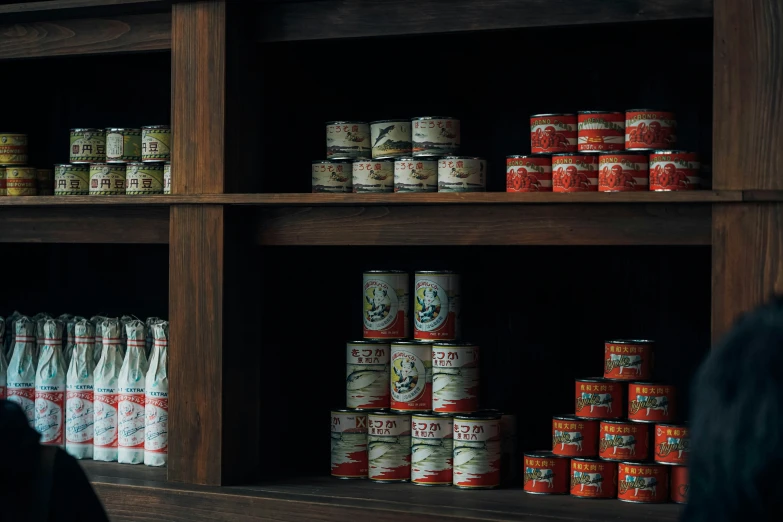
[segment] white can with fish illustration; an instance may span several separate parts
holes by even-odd
[[[408,338],[410,333],[409,316],[410,311],[409,290],[409,276],[407,272],[391,270],[371,270],[363,273],[363,319],[364,325],[363,338],[368,339],[401,339]]]
[[[478,410],[479,398],[479,348],[476,344],[451,342],[443,343],[439,342],[433,344],[432,349],[433,411],[441,413],[471,413]]]
[[[487,172],[486,161],[482,158],[477,157],[455,156],[448,156],[441,158],[438,162],[438,192],[482,192],[486,190],[486,176]]]
[[[396,120],[383,120],[375,121],[370,123],[370,132],[372,147],[372,159],[393,158],[412,154],[411,120]]]
[[[438,161],[436,157],[426,158],[403,157],[394,161],[394,192],[437,192],[438,188],[437,182],[438,178]]]
[[[412,134],[413,156],[440,156],[454,154],[458,152],[460,144],[460,121],[452,117],[431,116],[433,117],[417,117],[412,119]]]
[[[432,346],[429,342],[415,341],[399,341],[391,343],[391,409],[396,411],[417,412],[431,411],[432,407]]]
[[[416,271],[414,277],[414,339],[433,340],[454,340],[461,337],[461,294],[460,275],[450,271]]]
[[[349,159],[367,157],[371,155],[372,148],[370,142],[370,127],[366,122],[352,121],[332,121],[326,123],[326,155],[328,159]]]
[[[411,473],[411,415],[387,412],[374,412],[368,414],[368,443],[367,447],[368,461],[368,473],[370,480],[381,482],[405,482],[410,481]]]
[[[450,414],[417,414],[412,416],[411,425],[412,430],[411,461],[411,480],[413,484],[431,486],[440,485],[444,486],[452,485],[453,477],[452,469],[453,451],[453,419]]]
[[[501,441],[500,424],[501,414],[494,412],[478,412],[473,414],[459,415],[454,416],[454,424],[453,485],[460,488],[471,489],[489,489],[499,487],[501,479]]]
[[[366,413],[353,411],[349,409],[331,410],[331,475],[343,479],[356,479],[367,478],[368,472],[367,445],[368,429],[368,419]]]
[[[390,405],[390,388],[388,379],[390,371],[390,344],[376,341],[354,341],[347,343],[346,376],[346,407],[354,409],[388,409]]]
[[[354,193],[388,193],[394,191],[394,161],[390,159],[355,159],[352,166],[353,190]]]
[[[352,166],[350,160],[317,160],[312,162],[312,193],[318,193],[322,192],[329,193],[348,193],[352,192]]]

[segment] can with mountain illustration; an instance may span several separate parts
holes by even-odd
[[[22,133],[8,132],[0,132],[0,165],[10,166],[11,165],[25,165],[28,161],[28,136]]]
[[[619,464],[591,458],[573,458],[571,462],[570,492],[573,497],[595,499],[611,499],[617,497],[618,484],[617,473]]]
[[[391,369],[390,376],[391,410],[410,412],[423,412],[432,410],[432,343],[417,341],[397,341],[391,343]]]
[[[701,168],[697,153],[681,150],[657,150],[650,154],[649,170],[650,174],[650,191],[666,191],[695,190],[701,187]]]
[[[482,192],[486,190],[486,181],[487,171],[486,160],[478,157],[456,156],[448,156],[441,158],[438,162],[438,192]]]
[[[124,163],[141,161],[142,143],[142,130],[139,128],[106,128],[106,163]]]
[[[622,151],[618,153],[609,152],[599,154],[599,176],[598,191],[605,192],[645,191],[649,189],[649,157],[643,153]]]
[[[355,479],[368,478],[368,415],[363,412],[358,412],[348,409],[331,410],[331,475],[343,479]]]
[[[622,501],[637,503],[660,503],[669,501],[668,485],[669,486],[668,468],[664,465],[649,463],[627,462],[620,462],[618,468],[618,493],[617,498]]]
[[[368,458],[369,478],[374,481],[381,482],[409,482],[411,477],[411,416],[406,414],[376,411],[368,414],[368,444],[367,448]]]
[[[391,346],[387,343],[376,341],[352,341],[347,343],[346,372],[346,407],[353,409],[386,409],[390,407],[390,388],[389,383]]]
[[[452,485],[453,477],[452,465],[453,461],[453,420],[452,415],[433,413],[431,414],[413,414],[411,422],[412,433],[411,448],[411,480],[414,484],[431,486],[442,485]]]
[[[426,340],[457,340],[461,335],[461,278],[458,273],[450,271],[417,271],[414,275],[414,338]]]
[[[372,153],[372,147],[370,141],[370,127],[366,122],[354,121],[331,121],[326,123],[326,155],[327,159],[350,159],[366,157],[370,157]]]
[[[625,420],[601,420],[599,431],[599,457],[606,460],[626,461],[643,461],[649,458],[649,425],[637,423]]]
[[[432,344],[432,377],[433,411],[441,413],[471,413],[478,410],[480,381],[479,376],[479,347],[471,343],[445,342],[437,342]]]
[[[460,121],[452,117],[440,116],[427,116],[412,118],[412,134],[413,156],[443,156],[456,154],[459,150],[460,144]]]
[[[172,131],[170,126],[166,125],[153,125],[142,127],[141,154],[141,162],[162,162],[171,160],[171,147]]]
[[[552,182],[553,192],[559,192],[563,193],[578,192],[598,191],[598,159],[595,154],[573,153],[565,153],[552,155]]]
[[[636,422],[659,423],[667,423],[675,420],[677,411],[676,394],[675,386],[650,382],[633,382],[628,384],[628,419]]]
[[[354,193],[385,193],[394,191],[394,161],[391,159],[372,159],[361,158],[353,160],[352,169],[352,184]]]
[[[351,160],[317,160],[312,162],[312,193],[348,193],[352,192],[352,164]]]
[[[453,469],[453,485],[460,488],[471,489],[489,489],[499,487],[501,480],[501,462],[502,458],[500,425],[501,415],[496,412],[483,411],[470,414],[459,414],[454,417],[454,446]]]
[[[438,192],[438,157],[420,157],[416,158],[412,157],[405,157],[395,160],[394,192]]]
[[[577,378],[575,385],[575,413],[578,418],[601,419],[612,419],[622,417],[624,402],[624,388],[622,384],[601,378]]]
[[[395,158],[412,154],[412,143],[411,120],[392,119],[375,121],[370,123],[370,135],[372,147],[372,159]]]
[[[580,152],[618,151],[624,149],[625,127],[625,113],[610,111],[580,111],[577,116],[578,150]]]
[[[534,154],[564,152],[577,152],[577,115],[573,113],[557,113],[555,114],[538,114],[530,116],[531,136],[531,152]]]
[[[70,163],[92,163],[105,162],[106,158],[106,135],[105,130],[93,128],[75,128],[70,130]]]
[[[684,424],[657,424],[654,429],[654,460],[659,463],[675,465],[686,465],[689,453],[689,443],[690,439],[688,426]]]
[[[625,112],[625,150],[646,150],[668,148],[676,144],[677,123],[674,113],[669,111],[661,111],[650,109],[630,109]]]
[[[90,168],[88,165],[72,164],[54,164],[55,186],[55,195],[88,195],[90,186],[89,175]]]
[[[672,466],[670,473],[670,497],[672,501],[679,504],[683,504],[687,503],[689,488],[688,468],[682,464],[677,466]]]
[[[604,374],[604,378],[612,380],[627,381],[651,379],[652,369],[654,341],[650,340],[636,339],[629,340],[618,339],[605,341]]]
[[[506,179],[507,185],[506,192],[552,192],[552,159],[550,155],[541,155],[515,155],[507,156],[506,161],[506,166],[507,172]]]
[[[554,416],[552,423],[552,451],[557,455],[573,457],[594,457],[598,455],[598,438],[599,420],[579,419],[572,415],[563,416]]]
[[[363,338],[368,339],[402,339],[409,338],[410,334],[409,316],[410,312],[409,277],[408,272],[395,270],[372,270],[363,273],[363,315],[364,331]]]
[[[524,454],[524,471],[523,488],[526,493],[535,494],[565,494],[569,493],[570,463],[569,458],[556,455],[549,451],[540,451]]]

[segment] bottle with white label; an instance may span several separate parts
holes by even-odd
[[[33,361],[36,340],[35,331],[35,324],[29,317],[21,316],[14,321],[14,348],[8,365],[7,376],[7,399],[18,404],[25,414],[31,426],[35,428],[35,367]]]
[[[149,369],[146,376],[145,391],[145,431],[144,464],[150,466],[163,466],[167,465],[168,441],[168,395],[169,387],[167,367],[168,323],[160,320],[152,325],[154,341],[151,354]]]
[[[66,451],[77,459],[93,459],[94,415],[94,359],[93,355],[94,339],[94,325],[85,319],[81,319],[73,324],[74,348],[67,374],[66,385]]]
[[[123,361],[120,352],[121,337],[119,319],[105,319],[101,325],[103,334],[102,339],[102,353],[94,373],[94,460],[105,461],[117,461],[118,433],[117,401],[118,397],[118,380]]]
[[[146,340],[145,331],[145,324],[139,320],[131,320],[125,325],[127,349],[118,380],[118,462],[128,464],[140,464],[144,462],[145,426],[145,378],[148,368],[148,364],[145,353]]]
[[[65,447],[65,418],[64,414],[66,379],[66,370],[62,353],[62,335],[63,325],[59,320],[47,319],[43,321],[43,337],[38,359],[38,364],[35,376],[35,428],[41,435],[40,444]]]
[[[54,318],[46,312],[35,314],[32,318],[36,326],[35,330],[36,342],[35,349],[33,353],[33,361],[36,369],[38,365],[38,360],[42,346],[44,342],[44,334],[43,327],[46,321]]]
[[[103,327],[103,322],[109,318],[97,315],[90,318],[90,322],[93,324],[95,331],[95,342],[93,350],[94,360],[96,368],[100,359],[102,355]]]

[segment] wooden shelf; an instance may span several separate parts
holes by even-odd
[[[5,15],[22,13],[39,12],[66,11],[90,8],[121,7],[136,10],[140,7],[150,6],[165,7],[171,4],[171,0],[45,0],[43,1],[31,1],[15,3],[9,3],[5,5],[0,5],[0,15]]]
[[[129,479],[150,481],[165,482],[167,474],[167,468],[163,467],[153,467],[142,465],[135,465],[119,464],[116,462],[105,462],[90,460],[79,460],[78,462],[91,482],[101,482],[106,481],[111,482],[118,479]]]

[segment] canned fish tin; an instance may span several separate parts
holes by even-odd
[[[126,177],[126,195],[140,195],[163,194],[163,172],[164,168],[162,163],[152,163],[135,162],[127,164]]]
[[[368,421],[366,413],[353,411],[347,409],[331,410],[331,475],[343,479],[357,479],[368,478]]]
[[[525,492],[532,494],[565,494],[569,492],[570,459],[556,455],[549,451],[536,452],[524,454],[524,479],[523,488]]]
[[[553,433],[553,454],[571,457],[595,457],[598,453],[598,436],[599,420],[578,419],[573,415],[553,417],[552,427]]]
[[[486,190],[486,161],[482,158],[477,157],[455,156],[448,156],[441,158],[438,162],[438,192],[482,192]]]
[[[553,154],[552,161],[552,182],[553,192],[567,193],[572,192],[583,192],[598,191],[598,159],[595,155],[574,153]]]
[[[417,158],[409,157],[404,157],[395,161],[394,192],[438,192],[438,159],[435,157],[430,158],[422,157]]]
[[[414,275],[414,338],[426,340],[454,340],[461,337],[461,278],[458,273],[447,271],[417,271]]]
[[[86,128],[76,128],[70,130],[70,163],[96,163],[105,162],[106,158],[106,137],[104,129]]]
[[[552,192],[552,158],[547,155],[513,155],[507,157],[506,161],[507,171],[507,192]]]
[[[408,120],[382,120],[370,122],[370,134],[372,146],[372,159],[393,158],[412,154],[412,145],[411,122]]]
[[[635,382],[629,383],[628,398],[628,419],[638,422],[657,423],[664,423],[673,421],[676,417],[676,404],[675,387],[670,385],[646,382]]]
[[[352,121],[332,121],[326,123],[326,155],[328,159],[348,159],[370,157],[372,149],[370,142],[370,127],[366,122]]]
[[[577,152],[577,114],[538,114],[530,116],[531,134],[531,150],[532,154],[563,152]]]
[[[352,172],[353,176],[352,183],[354,193],[385,193],[394,191],[394,161],[378,159],[374,160],[364,159],[358,159],[353,161]]]
[[[391,370],[390,377],[391,399],[391,409],[396,411],[415,412],[431,411],[432,407],[432,344],[418,341],[399,341],[391,343]]]
[[[598,190],[602,192],[645,191],[649,189],[649,169],[648,156],[644,154],[627,152],[615,153],[610,153],[599,154],[599,183]]]
[[[359,410],[368,409],[388,409],[390,405],[390,389],[389,384],[391,347],[388,343],[369,341],[354,341],[347,343],[346,374],[346,404],[348,408]]]
[[[90,195],[124,195],[126,189],[125,185],[126,181],[126,168],[125,164],[94,163],[90,165]]]
[[[37,193],[41,196],[49,196],[54,195],[54,175],[52,169],[36,169],[37,174],[36,178],[37,182]]]
[[[55,195],[88,195],[90,192],[90,166],[81,164],[54,164],[55,178]]]
[[[106,163],[124,163],[141,161],[142,139],[142,133],[141,129],[124,128],[106,128]]]
[[[600,378],[584,378],[576,380],[575,412],[577,417],[595,419],[612,419],[621,417],[624,404],[624,389],[621,383],[614,382]]]
[[[624,149],[625,114],[621,112],[599,111],[579,111],[578,116],[578,151],[585,152],[615,151]]]
[[[441,413],[470,413],[478,410],[479,380],[479,347],[473,344],[465,343],[449,343],[437,342],[432,345],[432,410]]]
[[[493,412],[478,412],[473,414],[462,414],[454,416],[454,430],[453,485],[458,488],[469,489],[489,489],[499,487],[501,478],[501,449],[500,414]]]
[[[414,157],[427,156],[443,156],[456,154],[459,150],[460,144],[460,120],[450,117],[432,116],[434,117],[417,117],[412,119],[412,141]]]
[[[686,466],[672,466],[670,473],[671,478],[670,493],[671,501],[679,504],[683,504],[687,503],[689,490],[689,485],[688,470]]]
[[[685,425],[663,424],[655,425],[654,448],[654,460],[659,463],[674,465],[686,465],[689,452],[689,428]]]
[[[171,160],[171,140],[172,132],[170,126],[166,125],[154,125],[152,126],[144,126],[141,130],[141,158],[142,162],[159,162]]]
[[[10,166],[6,168],[6,190],[7,196],[35,196],[37,193],[37,171],[34,167],[20,166]]]
[[[434,485],[448,486],[452,485],[453,477],[453,418],[447,414],[416,414],[412,415],[411,476],[412,483],[419,485],[436,486]]]
[[[171,162],[165,162],[164,165],[163,178],[164,176],[164,189],[163,194],[171,194]]]
[[[605,355],[604,378],[612,380],[630,381],[651,379],[652,369],[654,340],[610,340],[605,342]]]
[[[368,453],[369,479],[380,482],[409,482],[411,475],[411,416],[406,414],[383,412],[373,412],[368,414]]]
[[[599,457],[606,460],[627,461],[643,461],[648,459],[649,449],[649,426],[645,424],[635,423],[623,420],[604,420],[600,422],[599,439]]]
[[[352,162],[349,160],[318,160],[312,162],[312,193],[348,193],[352,192]]]
[[[18,133],[0,132],[0,165],[4,165],[8,166],[15,165],[25,165],[28,161],[28,138],[26,134]]]
[[[0,165],[0,196],[7,196],[7,188],[6,171],[6,167]]]
[[[677,123],[673,112],[651,110],[653,109],[630,109],[625,112],[625,150],[646,150],[672,147],[676,142]]]
[[[678,150],[656,150],[650,156],[650,191],[671,191],[700,189],[701,181],[700,164],[696,153]]]
[[[656,503],[667,502],[669,497],[668,488],[668,467],[658,464],[630,462],[621,462],[618,466],[618,499],[625,502],[644,503]]]
[[[609,499],[616,498],[618,482],[617,476],[618,464],[601,460],[586,458],[573,458],[571,462],[570,491],[571,495],[578,498],[603,499]]]
[[[409,286],[409,277],[407,272],[391,270],[392,271],[374,270],[363,273],[363,317],[364,329],[363,338],[368,339],[396,339],[409,338],[410,331],[409,320],[410,309]]]

